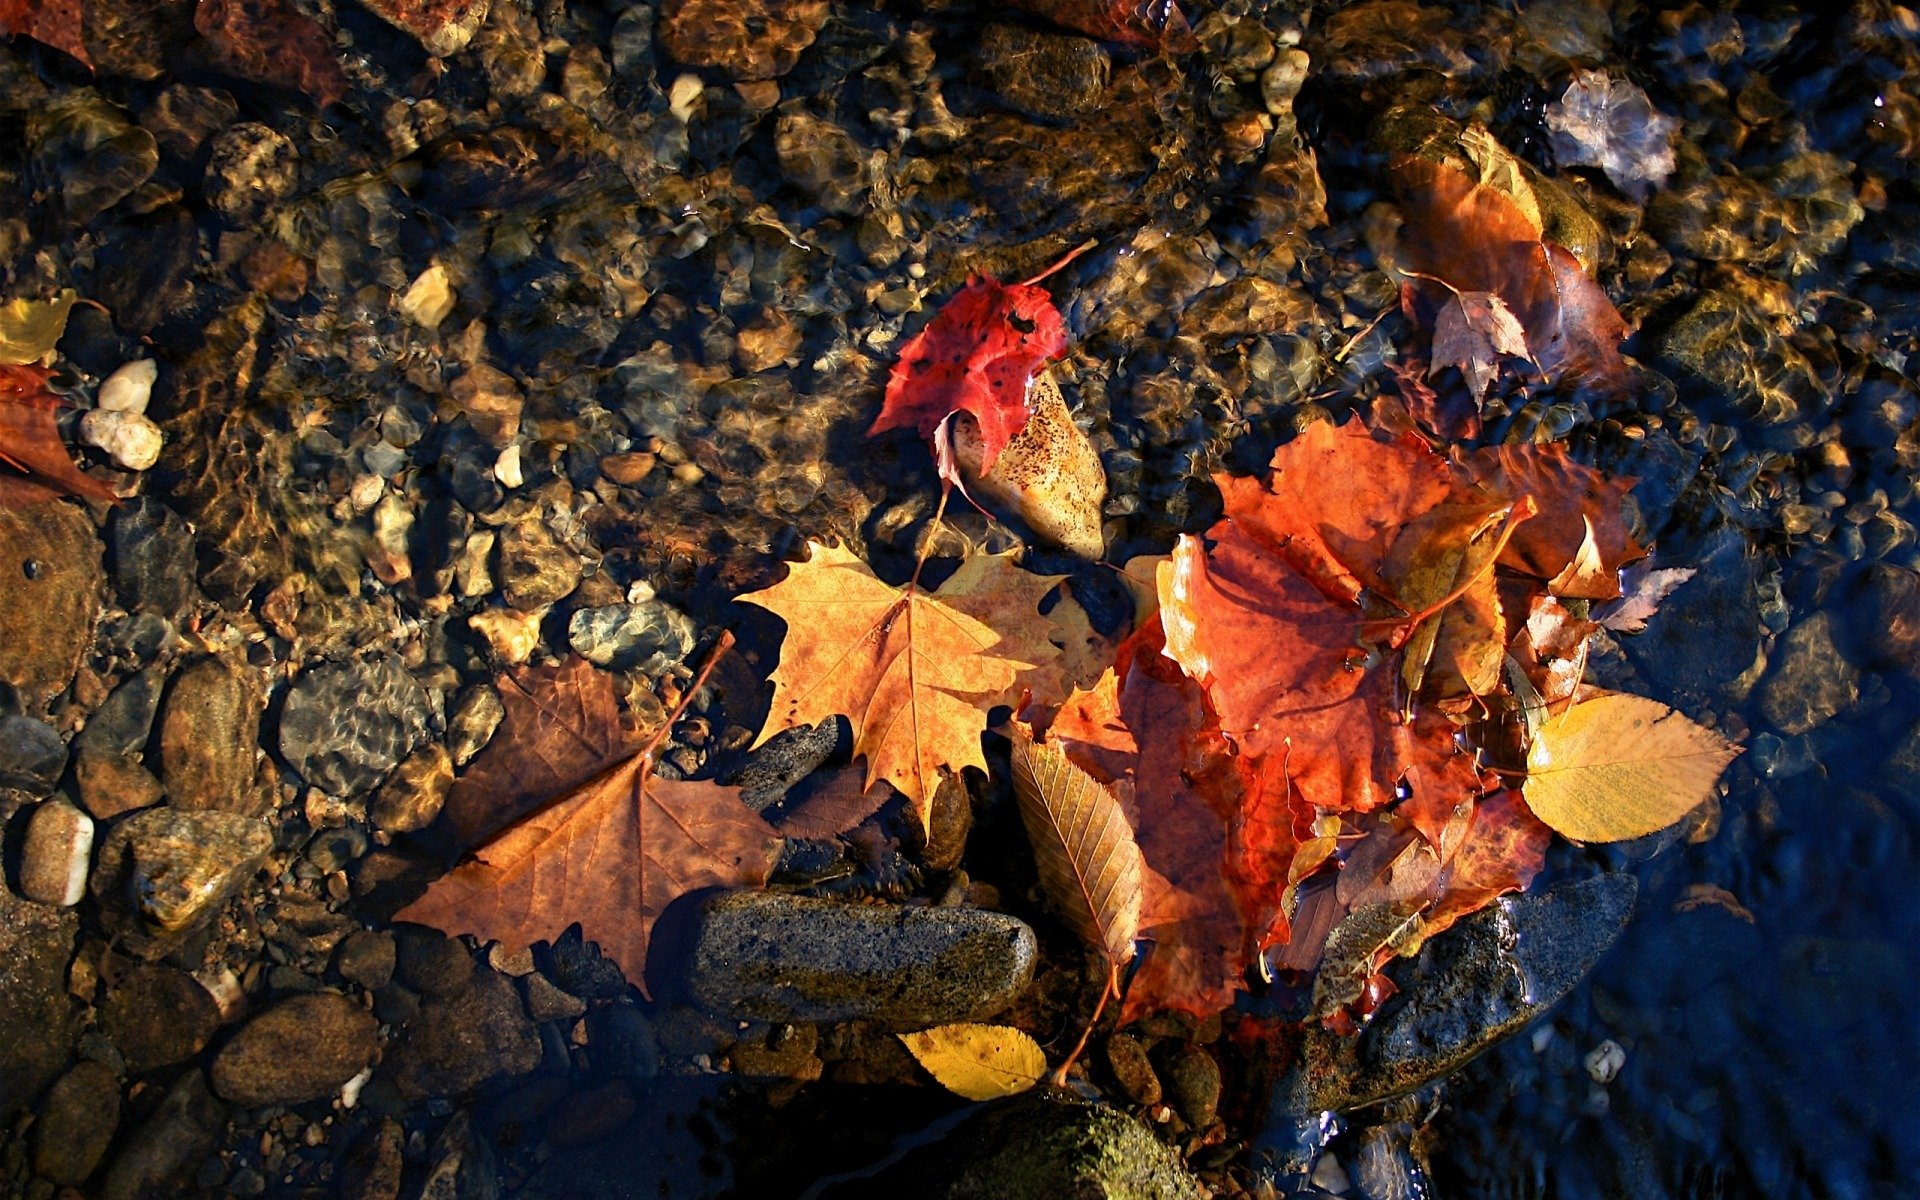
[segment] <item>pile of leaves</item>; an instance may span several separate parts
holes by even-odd
[[[1216,477],[1226,514],[1212,529],[1124,569],[1142,602],[1132,629],[1116,642],[1095,635],[1056,577],[1026,571],[1012,554],[970,554],[941,585],[889,584],[848,549],[815,543],[775,586],[741,597],[787,623],[761,743],[783,730],[844,717],[863,769],[771,826],[718,783],[653,780],[653,738],[622,730],[604,677],[577,663],[508,679],[506,725],[447,806],[486,814],[460,831],[477,853],[401,916],[520,945],[578,921],[635,979],[643,976],[650,929],[667,902],[698,886],[764,883],[781,835],[825,836],[853,828],[895,790],[926,829],[942,781],[990,766],[989,715],[1012,707],[1018,718],[998,731],[1050,906],[1102,957],[1124,1021],[1157,1011],[1216,1013],[1257,973],[1314,977],[1313,1015],[1349,1029],[1392,991],[1380,968],[1538,873],[1554,833],[1585,842],[1636,838],[1676,822],[1707,799],[1736,747],[1649,698],[1605,693],[1584,682],[1588,640],[1601,629],[1633,630],[1681,577],[1661,575],[1622,600],[1621,573],[1644,555],[1622,516],[1630,483],[1574,462],[1558,444],[1441,450],[1406,428],[1372,428],[1358,419],[1311,426],[1276,451],[1265,478]],[[1577,263],[1499,194],[1429,163],[1395,168],[1420,188],[1408,225],[1433,240],[1458,221],[1490,222],[1501,253],[1485,261],[1430,249],[1410,280],[1407,303],[1437,340],[1482,337],[1498,355],[1461,364],[1470,383],[1504,354],[1557,377],[1620,384],[1619,317]],[[904,350],[872,433],[909,427],[929,439],[951,488],[950,421],[968,412],[994,453],[1022,430],[1035,374],[1065,349],[1064,325],[1038,280],[1010,286],[976,278]],[[909,1045],[935,1075],[988,1095],[1037,1076],[1036,1052],[1007,1029],[960,1026]],[[1426,278],[1444,290],[1446,303],[1428,312],[1414,286]]]

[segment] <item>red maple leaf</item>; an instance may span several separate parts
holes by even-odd
[[[1048,292],[1032,283],[1004,285],[991,276],[976,276],[904,347],[890,377],[881,413],[868,430],[868,436],[908,426],[933,443],[943,478],[959,483],[947,433],[949,419],[959,412],[969,413],[978,424],[983,444],[981,474],[989,472],[1006,444],[1025,427],[1031,413],[1026,393],[1035,374],[1047,362],[1066,351],[1065,325]]]
[[[64,402],[45,387],[53,372],[36,366],[0,365],[0,461],[26,474],[24,481],[10,476],[0,479],[0,502],[22,503],[61,493],[112,503],[119,499],[110,487],[80,471],[58,433],[57,415]]]
[[[1040,16],[1057,25],[1096,37],[1146,49],[1185,53],[1198,47],[1189,25],[1174,0],[1016,0],[1014,7]]]
[[[93,67],[82,37],[83,19],[80,0],[0,0],[0,36],[24,36],[66,53],[88,67]]]

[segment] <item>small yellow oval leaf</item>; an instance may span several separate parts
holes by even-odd
[[[45,301],[16,299],[0,304],[0,364],[17,365],[37,362],[52,350],[64,332],[70,310],[79,297],[72,289],[63,289],[53,299]]]
[[[972,1023],[957,1023],[898,1036],[923,1067],[945,1088],[969,1100],[986,1100],[1017,1094],[1031,1089],[1048,1070],[1043,1050],[1028,1034],[1015,1028]]]
[[[1741,748],[1653,699],[1626,694],[1610,694],[1586,701],[1545,722],[1530,751],[1523,797],[1538,819],[1576,842],[1611,842],[1640,837],[1671,825],[1708,798],[1720,774]]]

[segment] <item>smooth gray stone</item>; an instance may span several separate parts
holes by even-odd
[[[859,905],[776,893],[737,892],[720,895],[703,908],[695,941],[690,983],[695,998],[715,1016],[775,1022],[872,1021],[891,1029],[908,1030],[989,1017],[1007,1008],[1031,979],[1036,957],[1036,940],[1030,927],[1008,915],[973,908]]]

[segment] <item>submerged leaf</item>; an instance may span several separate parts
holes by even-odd
[[[37,362],[53,350],[64,332],[70,311],[79,295],[69,288],[47,301],[16,299],[0,304],[0,364],[17,365]]]
[[[1048,1070],[1044,1053],[1032,1037],[1017,1028],[973,1023],[958,1023],[897,1035],[921,1065],[946,1089],[969,1100],[984,1101],[1029,1091]]]
[[[119,499],[110,487],[80,471],[60,436],[57,415],[63,402],[46,389],[51,373],[41,368],[28,366],[0,366],[0,461],[26,474],[26,481],[9,479],[4,495],[30,499],[61,493],[112,503]]]
[[[1579,841],[1608,842],[1640,837],[1671,825],[1710,797],[1721,772],[1741,748],[1655,700],[1626,694],[1609,694],[1573,706],[1547,722],[1530,750],[1524,796],[1534,815],[1565,837]]]
[[[1143,861],[1132,829],[1112,792],[1055,747],[1038,744],[1016,729],[1012,735],[1013,786],[1039,869],[1041,882],[1056,914],[1085,942],[1102,951],[1111,966],[1122,967],[1132,959],[1142,903]]]
[[[1482,397],[1497,375],[1501,355],[1526,358],[1529,354],[1524,331],[1505,301],[1491,292],[1461,292],[1449,298],[1441,307],[1434,321],[1429,377],[1446,367],[1458,367],[1473,397]]]

